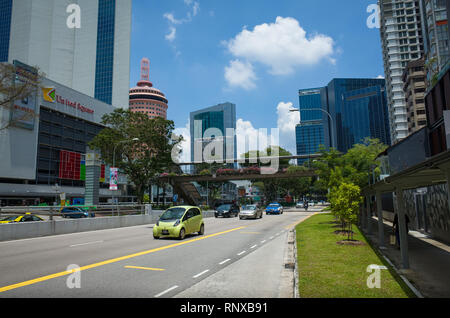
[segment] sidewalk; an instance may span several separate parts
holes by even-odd
[[[438,241],[431,239],[419,232],[414,231],[410,231],[408,237],[409,258],[410,266],[409,270],[402,270],[401,274],[406,277],[423,296],[427,298],[450,298],[450,246]],[[388,221],[384,220],[384,240],[386,249],[380,250],[398,269],[401,269],[401,259],[400,250],[396,247],[389,244],[389,236],[392,231],[392,223]],[[364,233],[374,246],[378,247],[378,219],[373,216],[371,227],[372,231],[371,235],[367,235],[365,228]]]

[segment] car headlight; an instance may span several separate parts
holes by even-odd
[[[179,225],[180,224],[180,220],[179,219],[174,223],[173,227],[174,225],[175,227]]]

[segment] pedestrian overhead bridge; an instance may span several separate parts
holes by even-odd
[[[255,163],[255,167],[236,169],[224,169],[223,172],[207,175],[203,174],[197,175],[160,175],[159,181],[169,183],[185,202],[192,205],[199,205],[202,199],[200,194],[192,182],[222,182],[246,180],[282,179],[302,177],[314,177],[318,175],[314,170],[310,169],[302,171],[288,172],[284,169],[276,169],[263,166],[259,167],[260,163]],[[295,159],[313,159],[321,156],[319,153],[312,155],[283,156],[275,157],[264,157],[254,158],[259,162],[271,162],[271,160],[285,161]],[[189,163],[177,163],[178,166],[194,166],[199,164],[203,164],[206,162],[191,162]],[[227,163],[248,163],[249,159],[244,160],[242,159],[235,159],[232,161],[227,161]],[[250,157],[250,165],[252,159]]]

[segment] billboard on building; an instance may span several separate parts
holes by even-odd
[[[37,104],[37,90],[33,90],[32,88],[28,88],[31,92],[29,96],[22,98],[22,99],[13,101],[12,110],[10,113],[10,124],[13,126],[31,130],[33,130],[35,124]],[[37,69],[29,66],[18,61],[14,60],[13,64],[15,67],[16,74],[15,79],[15,85],[19,86],[24,85],[25,81],[30,81],[32,86],[36,80],[38,75]]]

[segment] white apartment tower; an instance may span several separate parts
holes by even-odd
[[[407,108],[402,78],[403,72],[409,61],[415,60],[421,58],[423,54],[423,47],[420,6],[419,1],[409,0],[379,0],[378,3],[380,7],[380,31],[385,74],[388,103],[391,139],[393,144],[408,136],[408,123]]]
[[[17,60],[32,66],[38,66],[47,78],[109,104],[119,107],[127,108],[129,91],[131,18],[132,0],[0,0],[0,62]],[[66,22],[73,12],[74,4],[79,10],[80,23],[79,28],[72,26]]]

